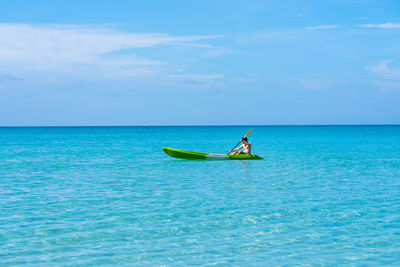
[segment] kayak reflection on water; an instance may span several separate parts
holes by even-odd
[[[247,137],[244,137],[241,139],[242,145],[235,149],[232,149],[229,154],[233,155],[244,154],[251,154],[252,143],[251,145],[250,141],[249,143]],[[239,151],[239,150],[243,149],[243,151]]]

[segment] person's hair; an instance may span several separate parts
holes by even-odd
[[[242,140],[243,142],[243,140],[247,142],[248,141],[247,137],[243,137]]]

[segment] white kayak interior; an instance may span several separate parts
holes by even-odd
[[[226,155],[222,154],[215,154],[211,153],[205,157],[208,159],[227,159],[230,158]]]

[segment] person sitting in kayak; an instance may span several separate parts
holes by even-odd
[[[243,137],[241,140],[241,141],[243,144],[239,147],[235,149],[234,149],[229,153],[232,153],[232,155],[243,154],[251,154],[251,148],[252,146],[250,142],[249,144],[247,137]],[[238,151],[241,149],[243,149],[243,151]]]

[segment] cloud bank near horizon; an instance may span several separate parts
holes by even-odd
[[[193,51],[198,50],[196,56],[205,58],[223,56],[233,53],[231,48],[218,45],[209,44],[214,40],[228,37],[223,35],[192,35],[186,36],[158,33],[131,33],[117,30],[109,26],[45,24],[40,25],[26,24],[0,23],[0,34],[3,38],[0,44],[0,81],[22,81],[52,83],[61,83],[72,80],[87,81],[116,81],[146,79],[157,79],[166,81],[174,85],[185,84],[189,86],[204,85],[214,85],[229,77],[220,73],[195,73],[187,71],[187,64],[195,64]],[[301,38],[306,31],[321,31],[342,28],[338,23],[328,25],[319,25],[296,29],[276,30],[266,30],[247,39],[245,43],[260,42],[266,42],[271,40],[282,41],[292,40]],[[169,59],[150,55],[144,56],[139,52],[146,48],[157,49],[178,49],[187,48],[191,49],[191,54],[174,58],[174,63]],[[397,72],[388,68],[389,60],[384,62],[370,69],[384,77],[397,77]],[[365,28],[392,29],[400,28],[400,23],[393,23],[389,22],[384,24],[365,24],[353,26]],[[180,59],[182,64],[176,64]]]
[[[55,82],[70,79],[91,80],[106,79],[127,79],[150,76],[157,73],[171,71],[169,64],[166,60],[140,56],[137,52],[142,48],[194,46],[199,42],[206,40],[221,38],[220,35],[185,36],[155,33],[131,33],[119,31],[105,26],[100,27],[87,25],[37,25],[0,23],[0,35],[2,39],[0,43],[0,71],[1,77],[13,77],[20,80]],[[197,45],[198,49],[201,49],[203,54],[210,55],[217,55],[222,48],[209,45]]]
[[[386,29],[400,29],[400,23],[396,23],[388,22],[389,23],[377,24],[363,24],[357,25],[357,26],[365,28],[369,28]]]

